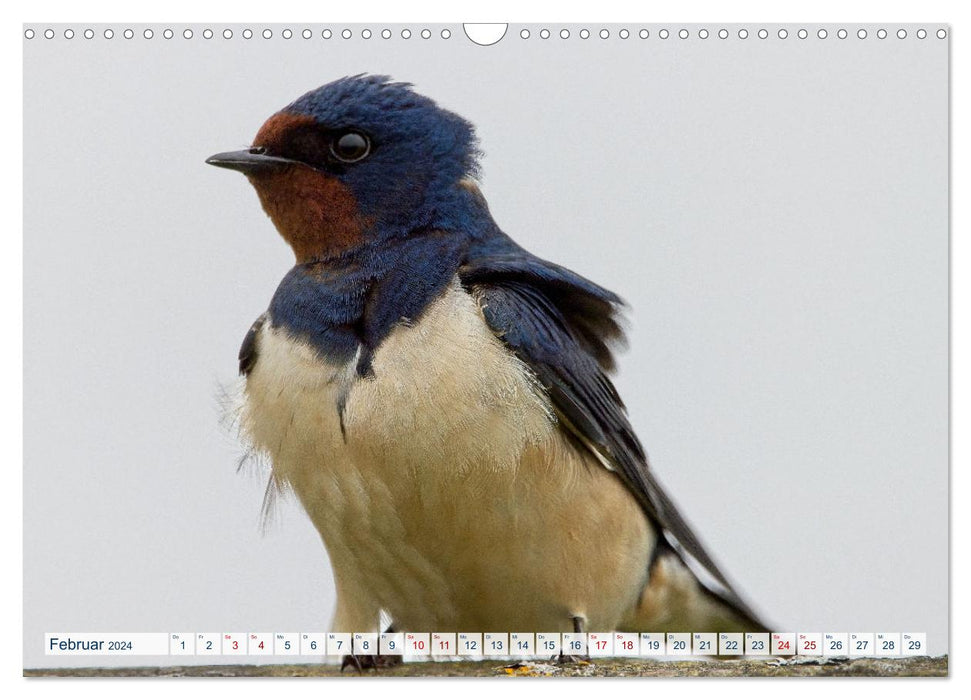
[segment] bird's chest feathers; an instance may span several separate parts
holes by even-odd
[[[528,369],[509,352],[487,327],[477,302],[454,280],[414,324],[394,327],[373,354],[372,373],[362,377],[356,370],[358,357],[328,364],[307,344],[268,322],[258,338],[258,359],[247,381],[244,426],[255,446],[270,456],[276,477],[290,482],[315,520],[406,501],[427,503],[454,493],[450,483],[466,480],[469,474],[501,474],[516,470],[526,447],[548,440],[553,429],[549,405]]]

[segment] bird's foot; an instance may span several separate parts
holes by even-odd
[[[380,655],[358,655],[350,654],[343,657],[340,670],[343,674],[344,668],[351,667],[361,674],[366,670],[373,670],[378,671],[383,668],[391,668],[404,662],[402,656]]]
[[[564,654],[562,650],[555,661],[559,666],[567,663],[586,664],[590,664],[590,657],[588,653],[581,657],[570,654]],[[585,618],[580,615],[576,615],[571,618],[574,633],[581,634],[585,625]]]

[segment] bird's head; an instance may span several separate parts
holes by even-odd
[[[477,151],[473,127],[459,116],[438,107],[433,100],[412,92],[410,84],[392,82],[386,76],[356,76],[343,78],[309,92],[269,118],[257,134],[250,149],[211,156],[207,163],[244,172],[256,189],[264,209],[295,252],[298,262],[330,259],[387,237],[401,236],[416,229],[434,227],[457,216],[453,210],[463,199],[463,180],[475,174]]]

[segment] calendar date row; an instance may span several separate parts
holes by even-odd
[[[926,656],[926,633],[814,633],[600,632],[578,633],[542,632],[496,632],[490,633],[414,632],[358,633],[323,632],[251,633],[138,633],[132,634],[52,633],[45,636],[45,653],[49,655],[230,656],[273,656],[342,657],[348,654],[398,656],[415,659],[464,657],[479,658],[548,658],[564,655],[579,657],[635,657],[790,656],[857,657]]]

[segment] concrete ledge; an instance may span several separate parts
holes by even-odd
[[[348,669],[342,675],[336,665],[313,664],[231,665],[108,668],[24,669],[24,677],[351,677],[573,677],[843,677],[858,676],[881,677],[943,677],[948,675],[948,656],[931,657],[836,659],[754,659],[695,661],[661,661],[649,659],[597,659],[588,663],[580,662],[563,663],[529,662],[511,665],[496,661],[460,662],[418,662],[359,673]]]

